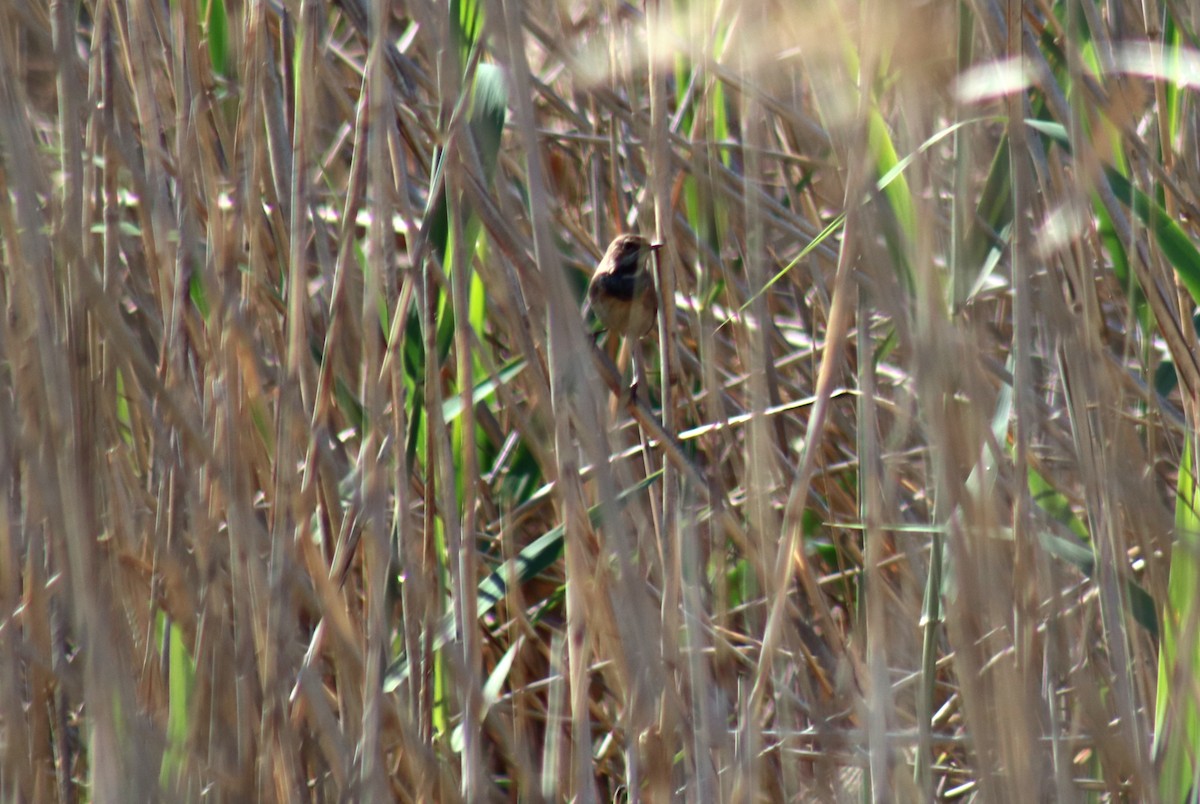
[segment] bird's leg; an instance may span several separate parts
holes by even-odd
[[[632,381],[629,390],[629,403],[632,405],[636,404],[637,397],[637,393],[644,377],[645,367],[645,363],[642,342],[640,338],[632,338]]]

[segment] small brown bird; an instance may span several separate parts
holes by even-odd
[[[590,281],[585,311],[590,306],[604,329],[629,338],[633,362],[633,380],[629,390],[631,403],[635,398],[644,372],[641,339],[653,329],[657,319],[658,306],[657,293],[651,267],[652,252],[660,248],[662,244],[651,244],[646,238],[632,234],[621,234],[611,242]]]
[[[649,263],[652,253],[663,244],[651,244],[646,238],[633,234],[623,234],[617,236],[610,244],[591,279],[588,290],[588,305],[595,313],[604,328],[621,335],[640,339],[650,332],[656,321],[658,304],[654,280]]]

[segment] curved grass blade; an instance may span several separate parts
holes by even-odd
[[[1160,765],[1160,798],[1164,801],[1191,801],[1200,735],[1200,706],[1195,691],[1200,680],[1200,642],[1197,625],[1200,619],[1200,518],[1196,508],[1196,480],[1194,472],[1193,434],[1187,433],[1177,483],[1175,522],[1179,539],[1172,552],[1168,585],[1168,597],[1163,614],[1163,635],[1159,657],[1153,753]]]
[[[521,550],[517,556],[501,565],[484,579],[478,586],[477,616],[482,617],[492,611],[505,596],[510,585],[524,583],[535,578],[556,562],[562,553],[565,528],[559,525],[544,534]],[[408,675],[407,654],[401,654],[385,673],[384,690],[389,692],[397,688]],[[649,487],[662,473],[661,469],[618,494],[615,504],[620,508],[627,504],[632,497]],[[455,627],[453,615],[449,613],[442,621],[433,637],[433,649],[438,650],[453,638]],[[594,526],[600,522],[603,504],[596,504],[588,509],[589,520]]]

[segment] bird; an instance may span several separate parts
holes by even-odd
[[[657,293],[650,267],[651,254],[663,244],[652,244],[644,237],[634,234],[621,234],[612,240],[592,277],[588,288],[587,305],[595,314],[603,328],[623,336],[640,339],[650,332],[656,322],[658,307]]]
[[[609,245],[590,281],[584,310],[591,309],[603,328],[631,340],[633,360],[633,380],[629,390],[631,403],[636,397],[643,369],[641,339],[651,332],[657,320],[658,306],[657,292],[651,268],[652,253],[662,247],[661,243],[653,244],[641,235],[619,234]]]

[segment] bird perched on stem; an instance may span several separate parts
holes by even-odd
[[[658,305],[653,275],[650,270],[651,255],[662,244],[651,244],[646,238],[633,234],[623,234],[617,236],[610,244],[591,279],[588,290],[588,303],[605,329],[627,336],[641,338],[650,331],[656,320]]]
[[[635,378],[631,387],[631,395],[636,394],[641,364],[640,355],[640,339],[651,331],[657,319],[658,301],[652,267],[652,254],[663,244],[651,244],[646,238],[633,234],[620,234],[611,242],[590,281],[585,312],[588,307],[594,311],[603,328],[633,340]]]

